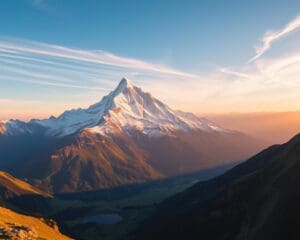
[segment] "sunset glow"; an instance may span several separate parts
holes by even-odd
[[[1,0],[0,5],[0,239],[23,240],[39,239],[50,240],[70,239],[91,240],[293,240],[299,239],[300,191],[300,0],[294,0],[55,0]]]

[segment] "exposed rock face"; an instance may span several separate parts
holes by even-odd
[[[8,223],[6,224],[10,226],[8,227],[0,227],[0,238],[3,239],[22,240],[31,240],[36,239],[39,237],[34,227],[26,227],[22,225],[17,225],[13,223]]]

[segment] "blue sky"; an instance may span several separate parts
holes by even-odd
[[[64,0],[5,0],[0,2],[0,45],[0,71],[0,118],[19,116],[23,114],[37,116],[50,114],[57,114],[65,108],[74,107],[83,107],[95,101],[112,89],[122,76],[126,76],[164,100],[173,107],[199,112],[214,112],[242,110],[255,111],[297,109],[298,87],[296,80],[283,84],[274,73],[279,60],[285,59],[298,51],[299,34],[297,24],[291,31],[280,36],[260,55],[255,46],[262,48],[263,44],[267,45],[268,41],[261,41],[268,31],[281,31],[300,14],[300,2],[295,0],[233,1],[220,0],[184,1],[174,0],[134,1]],[[263,99],[265,92],[281,93],[279,98]],[[288,79],[298,79],[294,69],[290,70]],[[241,106],[239,98],[246,99]],[[244,92],[243,88],[247,88],[249,92]]]
[[[237,1],[215,0],[188,1],[176,0],[155,0],[150,2],[142,0],[117,1],[81,0],[64,1],[60,0],[7,0],[1,1],[0,30],[1,35],[87,49],[100,49],[120,55],[158,62],[162,61],[177,68],[196,72],[209,70],[219,65],[234,65],[245,62],[253,53],[251,47],[266,30],[271,27],[278,28],[300,13],[300,1],[283,0],[279,1],[274,0],[254,1],[241,0]]]

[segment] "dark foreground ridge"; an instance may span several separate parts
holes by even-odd
[[[211,180],[199,183],[185,191],[172,197],[160,205],[158,210],[151,220],[147,221],[140,232],[132,238],[137,239],[197,239],[236,240],[240,239],[255,240],[264,240],[299,239],[300,193],[300,135],[297,135],[285,144],[272,146],[224,174]]]

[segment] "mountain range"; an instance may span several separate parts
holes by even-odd
[[[0,121],[0,168],[22,179],[26,179],[35,186],[48,192],[64,192],[83,191],[114,187],[120,185],[138,183],[166,177],[175,176],[200,170],[212,168],[244,160],[264,147],[264,143],[239,132],[225,129],[204,118],[199,118],[193,114],[172,109],[140,88],[133,85],[129,80],[124,78],[114,90],[97,103],[92,105],[86,109],[75,109],[63,112],[60,116],[42,120],[35,119],[25,122],[18,120]]]

